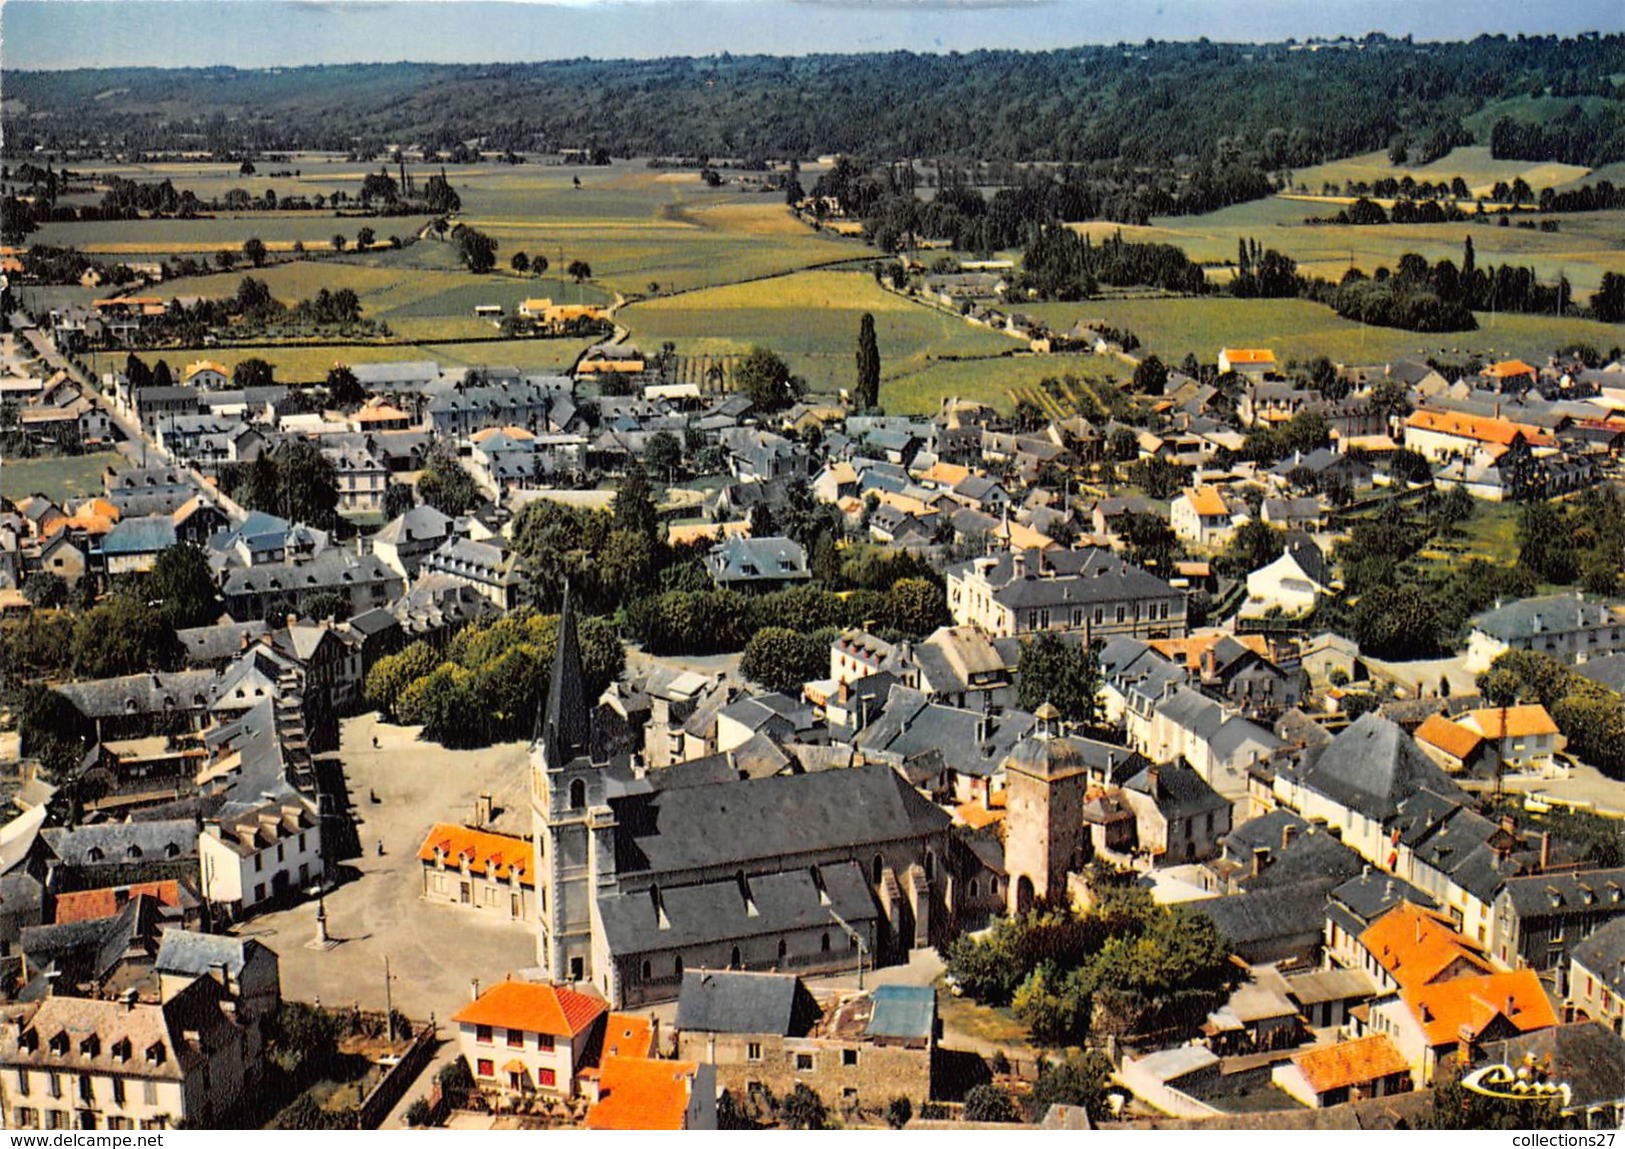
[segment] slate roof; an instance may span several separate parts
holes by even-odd
[[[946,829],[950,817],[920,794],[889,766],[873,765],[857,768],[663,791],[647,796],[633,795],[613,803],[619,825],[616,836],[617,870],[622,876],[642,872],[674,873],[714,866],[744,866],[757,857],[775,858],[916,837]]]
[[[54,855],[66,865],[111,864],[147,860],[196,856],[198,832],[195,824],[188,820],[139,823],[118,823],[43,830],[42,836]],[[91,857],[92,850],[101,850],[100,859]]]
[[[1330,571],[1324,554],[1309,534],[1300,530],[1287,531],[1284,541],[1284,553],[1290,555],[1303,573],[1319,586],[1328,586],[1330,581]]]
[[[866,1029],[866,1037],[916,1040],[928,1040],[935,1036],[937,1005],[935,990],[930,986],[884,985],[876,988],[873,994],[873,1010]]]
[[[1570,1098],[1566,1112],[1583,1112],[1592,1106],[1618,1104],[1625,1099],[1625,1039],[1598,1022],[1558,1026],[1504,1040],[1487,1042],[1483,1047],[1485,1059],[1520,1067],[1532,1056],[1534,1063],[1544,1069],[1549,1065],[1550,1079],[1570,1085]]]
[[[854,861],[818,867],[822,888],[806,868],[748,877],[749,906],[739,883],[733,878],[686,886],[659,887],[657,903],[654,889],[599,895],[597,906],[608,949],[618,957],[678,948],[722,943],[758,935],[775,935],[827,926],[833,942],[843,935],[830,910],[858,929],[881,916],[861,866]],[[714,786],[679,792],[684,794],[709,793],[731,787]],[[800,777],[821,778],[858,773],[854,770]]]
[[[1425,787],[1439,795],[1467,800],[1455,783],[1417,747],[1400,726],[1372,712],[1361,716],[1322,749],[1305,751],[1305,763],[1295,771],[1304,786],[1374,820],[1384,823],[1396,813],[1401,802]]]
[[[156,553],[174,545],[176,541],[175,524],[170,515],[156,514],[146,516],[121,519],[103,539],[101,550],[107,555],[140,554]]]
[[[347,551],[328,548],[307,560],[295,563],[279,562],[230,571],[223,588],[227,597],[274,591],[293,591],[309,588],[334,588],[383,582],[401,583],[401,577],[374,555],[356,556]]]
[[[1314,879],[1294,884],[1190,903],[1191,909],[1209,917],[1237,951],[1278,939],[1292,938],[1321,931],[1325,911],[1327,892],[1335,883],[1328,879]]]
[[[1042,554],[1043,570],[1040,574],[1040,556],[1030,552],[1026,555],[1027,578],[1016,580],[1010,551],[1001,552],[986,577],[998,602],[1011,609],[1121,601],[1178,596],[1178,592],[1162,580],[1103,548],[1087,548],[1073,551],[1052,551]],[[961,578],[974,571],[974,560],[948,568],[950,575]]]
[[[1024,711],[1011,709],[998,716],[984,732],[986,717],[982,712],[930,702],[924,693],[902,685],[893,685],[883,708],[855,738],[855,743],[865,752],[901,764],[936,751],[946,765],[965,777],[982,777],[994,773],[1013,747],[1030,733],[1035,719]],[[854,684],[853,691],[860,695],[869,678]]]
[[[712,550],[706,561],[713,579],[724,584],[811,579],[804,549],[791,539],[779,537],[751,538],[732,535]]]
[[[1186,818],[1208,811],[1226,808],[1231,804],[1229,800],[1221,796],[1193,769],[1187,766],[1173,766],[1165,765],[1157,768],[1157,794],[1150,794],[1151,767],[1144,768],[1123,785],[1125,789],[1150,796],[1154,799],[1160,812],[1171,818]]]
[[[1524,641],[1539,633],[1564,633],[1576,630],[1621,625],[1618,617],[1604,604],[1568,593],[1556,595],[1520,599],[1475,615],[1470,621],[1473,628],[1504,642]],[[1536,629],[1536,615],[1540,617],[1540,629]]]
[[[1550,915],[1594,912],[1599,904],[1625,910],[1625,867],[1565,873],[1555,873],[1512,878],[1505,882],[1505,893],[1519,917],[1537,917]]]
[[[200,976],[208,975],[216,964],[221,965],[232,980],[238,979],[249,961],[261,952],[270,954],[273,960],[277,956],[255,939],[198,933],[188,930],[171,928],[164,932],[153,968],[160,973],[179,973]]]
[[[1618,693],[1625,694],[1625,654],[1617,654],[1591,659],[1574,667],[1575,672],[1603,685]]]
[[[1617,997],[1625,997],[1625,917],[1620,917],[1599,928],[1588,938],[1575,947],[1571,954],[1571,963],[1581,966],[1602,980]]]
[[[1387,874],[1374,874],[1364,868],[1361,874],[1333,888],[1329,895],[1332,901],[1345,907],[1355,915],[1362,924],[1362,929],[1401,902],[1407,902],[1431,909],[1437,908],[1438,904],[1432,896],[1403,880]]]
[[[805,1037],[822,1014],[816,1002],[798,977],[788,974],[700,970],[686,970],[680,991],[675,1025],[678,1031],[741,1034],[771,1034],[788,1037]]]
[[[88,719],[109,718],[129,714],[156,714],[171,709],[179,711],[202,710],[212,698],[218,679],[209,669],[174,672],[158,672],[76,682],[56,687],[57,692],[65,697]]]

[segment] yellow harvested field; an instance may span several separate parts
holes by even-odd
[[[1118,223],[1106,220],[1092,220],[1066,224],[1069,229],[1098,243],[1118,235],[1126,242],[1137,243],[1157,243],[1178,244],[1189,237],[1176,230],[1155,226],[1143,226]]]
[[[868,276],[850,272],[814,270],[748,282],[726,285],[648,301],[637,306],[639,314],[668,310],[691,310],[721,311],[741,309],[861,309],[873,312],[919,312],[920,306],[893,292],[884,291]]]
[[[681,218],[698,223],[702,226],[736,234],[759,236],[776,235],[790,235],[803,236],[808,234],[808,226],[797,218],[784,205],[767,203],[730,203],[692,209],[682,213]]]
[[[201,252],[211,254],[219,250],[236,250],[218,243],[198,242],[132,242],[88,243],[80,245],[78,249],[87,254],[118,255],[146,254],[161,255],[174,254],[187,255]],[[296,241],[265,240],[264,244],[267,252],[286,253],[294,251]]]

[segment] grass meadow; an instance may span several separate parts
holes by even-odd
[[[37,493],[45,495],[58,503],[103,493],[103,471],[110,465],[124,463],[123,457],[116,452],[101,452],[86,455],[25,459],[7,458],[0,462],[0,495],[15,500]]]

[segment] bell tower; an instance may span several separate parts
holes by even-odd
[[[593,977],[591,933],[592,908],[598,882],[594,863],[603,852],[602,840],[613,835],[613,817],[605,797],[601,764],[595,763],[592,748],[591,712],[586,699],[572,592],[566,584],[550,684],[529,756],[538,912],[537,962],[554,982],[573,982]]]

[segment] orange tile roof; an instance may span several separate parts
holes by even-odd
[[[572,1038],[589,1028],[608,1008],[607,1003],[568,988],[550,984],[507,980],[492,986],[452,1017],[457,1024],[484,1025]]]
[[[517,867],[521,886],[534,886],[534,846],[529,840],[451,824],[440,823],[432,827],[419,850],[420,861],[435,863],[437,847],[443,856],[448,869],[460,868],[460,858],[467,857],[470,871],[494,881],[509,881],[513,869]]]
[[[1218,489],[1210,486],[1199,486],[1187,489],[1184,493],[1198,515],[1205,517],[1210,516],[1228,516],[1231,512]]]
[[[1370,1036],[1296,1054],[1289,1059],[1302,1073],[1317,1094],[1369,1082],[1408,1070],[1410,1064],[1385,1033]]]
[[[1034,528],[1018,522],[1000,522],[991,533],[993,537],[1002,540],[1008,538],[1011,544],[1024,550],[1033,550],[1046,551],[1057,548],[1059,544],[1053,539]]]
[[[1464,1032],[1477,1038],[1499,1017],[1505,1018],[1520,1033],[1556,1026],[1557,1017],[1536,973],[1531,968],[1414,987],[1400,991],[1401,1000],[1421,1025],[1429,1045],[1447,1045],[1459,1042]]]
[[[1496,739],[1558,734],[1558,727],[1544,707],[1536,704],[1507,707],[1504,711],[1500,708],[1484,708],[1471,711],[1469,716],[1486,738]]]
[[[603,1057],[647,1058],[653,1051],[654,1037],[653,1028],[649,1020],[638,1015],[623,1013],[610,1013],[607,1020],[603,1051]]]
[[[1519,433],[1530,446],[1548,446],[1553,444],[1553,438],[1535,427],[1516,423],[1506,419],[1475,416],[1455,412],[1417,410],[1406,420],[1406,425],[1421,430],[1505,446],[1509,446]]]
[[[920,476],[921,480],[936,483],[945,487],[953,487],[971,475],[970,468],[939,460]]]
[[[588,1111],[585,1124],[587,1129],[610,1130],[677,1130],[683,1128],[695,1078],[699,1069],[698,1063],[635,1058],[611,1057],[602,1063],[598,1102]]]
[[[1520,360],[1515,359],[1496,363],[1484,369],[1482,373],[1486,376],[1498,378],[1510,378],[1523,375],[1538,376],[1538,369]]]
[[[1259,364],[1272,364],[1277,362],[1273,352],[1267,349],[1255,349],[1225,348],[1223,352],[1228,362],[1232,363]]]
[[[183,373],[183,379],[190,379],[197,374],[206,371],[210,371],[230,379],[231,373],[224,365],[217,362],[206,360],[199,360],[187,366]]]
[[[510,426],[486,428],[470,436],[470,442],[481,443],[494,435],[501,433],[518,440],[535,440],[535,435],[522,427]],[[401,417],[399,412],[396,417]]]
[[[176,907],[181,904],[180,885],[174,880],[129,885],[125,887],[106,887],[60,894],[56,896],[55,925],[109,918],[119,913],[127,902],[141,895],[153,898],[163,906]]]
[[[1235,634],[1214,633],[1205,635],[1196,635],[1180,639],[1157,639],[1147,640],[1146,644],[1171,661],[1183,663],[1187,669],[1197,671],[1201,670],[1201,660],[1206,651],[1225,638],[1238,643],[1267,660],[1269,655],[1268,641],[1262,634]]]
[[[1361,943],[1401,987],[1423,986],[1433,982],[1458,962],[1464,962],[1468,968],[1488,972],[1491,968],[1482,955],[1481,947],[1456,931],[1448,917],[1409,903],[1402,903],[1374,921],[1359,937]]]
[[[1438,713],[1429,716],[1415,732],[1416,741],[1436,747],[1455,759],[1464,760],[1479,748],[1483,740],[1478,733]]]
[[[358,411],[354,417],[358,422],[383,421],[396,421],[409,418],[405,412],[388,404],[373,405],[369,403]]]
[[[979,801],[969,801],[958,806],[955,812],[960,821],[975,830],[1001,821],[1005,818],[1005,810],[991,810]]]

